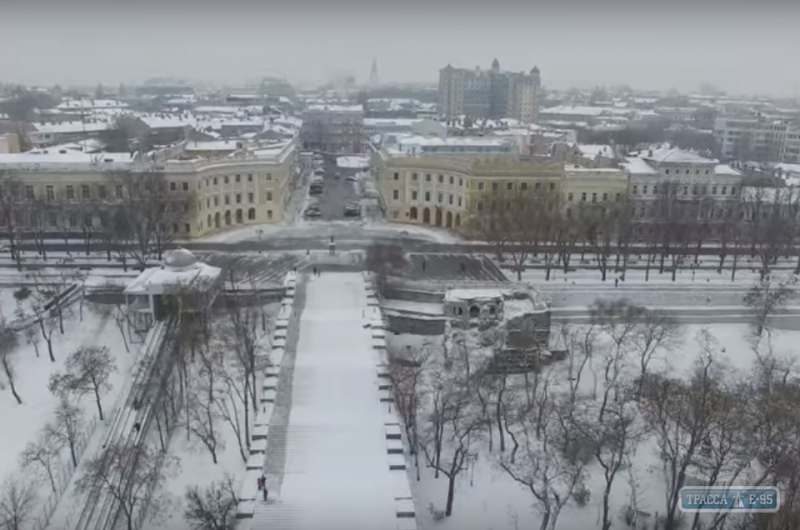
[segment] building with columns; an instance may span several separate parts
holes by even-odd
[[[296,139],[264,145],[243,146],[231,153],[215,157],[190,155],[184,142],[145,155],[125,153],[88,153],[65,147],[43,148],[15,154],[0,154],[1,186],[14,193],[15,200],[8,208],[13,208],[14,229],[23,233],[32,228],[31,207],[36,204],[47,211],[43,222],[45,231],[81,233],[87,225],[97,229],[102,222],[99,206],[122,199],[120,180],[135,182],[137,176],[156,173],[164,177],[164,194],[174,197],[185,211],[171,219],[171,231],[175,238],[190,239],[250,224],[278,223],[284,219],[286,205],[299,180],[300,172]],[[0,232],[8,229],[7,215],[0,215]]]

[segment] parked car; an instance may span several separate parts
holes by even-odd
[[[306,208],[304,213],[305,217],[319,217],[321,216],[321,212],[318,207],[314,206],[310,206]]]

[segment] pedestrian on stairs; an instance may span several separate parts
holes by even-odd
[[[268,490],[266,486],[266,480],[264,476],[262,474],[261,483],[262,481],[262,486],[263,498],[264,502],[267,502],[268,498]]]
[[[317,269],[315,265],[313,268],[313,276],[316,276],[317,274]]]

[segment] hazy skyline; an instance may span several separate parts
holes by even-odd
[[[449,63],[454,66],[487,68],[496,56],[505,70],[527,70],[538,64],[545,87],[558,88],[627,84],[635,88],[690,91],[707,82],[731,93],[800,97],[800,70],[794,64],[793,50],[800,50],[800,8],[785,4],[760,3],[755,7],[735,4],[678,2],[666,5],[631,2],[600,6],[573,2],[544,6],[505,1],[482,4],[403,2],[256,3],[237,0],[217,4],[180,2],[91,3],[52,6],[36,2],[13,7],[0,0],[0,81],[33,84],[92,85],[142,82],[145,78],[166,76],[233,85],[264,76],[284,77],[293,82],[324,82],[337,73],[354,74],[359,82],[367,81],[373,56],[377,58],[381,82],[437,82],[439,69]]]

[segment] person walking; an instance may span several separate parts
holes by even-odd
[[[317,269],[315,265],[313,268],[313,276],[316,276],[317,274]]]
[[[262,475],[261,481],[262,485],[262,490],[264,503],[268,501],[268,490],[266,486],[266,478]]]

